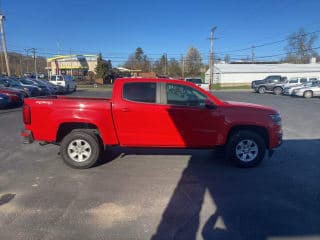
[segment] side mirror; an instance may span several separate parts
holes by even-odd
[[[216,109],[216,106],[211,100],[207,99],[205,101],[205,107],[208,109]]]

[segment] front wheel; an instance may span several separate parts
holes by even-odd
[[[305,98],[312,98],[313,96],[313,92],[311,91],[306,91],[306,93],[305,91],[303,95],[304,97]]]
[[[273,90],[274,94],[276,95],[280,95],[283,91],[284,90],[280,87],[275,87]]]
[[[258,93],[263,94],[266,92],[266,87],[263,86],[258,88]]]
[[[74,130],[66,136],[62,140],[60,148],[60,152],[63,159],[66,164],[74,168],[82,169],[89,168],[93,166],[97,163],[102,152],[102,148],[96,135],[92,133],[87,132],[83,130]]]
[[[253,167],[257,165],[264,159],[266,150],[266,145],[264,139],[258,134],[252,131],[242,130],[234,133],[230,138],[227,144],[226,150],[226,154],[227,158],[232,160],[240,167]]]

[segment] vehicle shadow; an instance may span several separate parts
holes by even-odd
[[[318,156],[320,144],[320,140],[286,140],[276,154],[270,159],[265,159],[261,165],[255,168],[245,169],[238,168],[222,159],[222,156],[213,151],[203,151],[164,149],[128,149],[122,150],[123,154],[156,154],[160,155],[181,154],[187,154],[191,157],[164,211],[156,232],[151,239],[195,239],[200,236],[204,239],[267,239],[275,237],[320,237],[320,200],[320,188],[318,182],[320,176]],[[206,194],[215,207],[211,209],[204,205]]]

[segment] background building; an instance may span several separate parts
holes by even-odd
[[[280,75],[285,76],[289,78],[294,77],[316,77],[320,80],[320,64],[316,63],[304,64],[290,64],[286,63],[280,64],[222,64],[218,63],[220,64],[215,64],[214,71],[214,84],[229,85],[249,85],[253,80],[257,80],[262,79],[270,75]],[[205,75],[205,82],[209,83],[210,72],[210,68]]]
[[[98,55],[60,55],[62,56],[57,56],[50,58],[47,59],[47,66],[48,76],[50,76],[54,74],[64,74],[71,75],[77,78],[83,78],[83,77],[88,75],[89,73],[90,72],[95,73],[95,69],[97,65]]]

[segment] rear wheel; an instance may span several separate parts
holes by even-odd
[[[284,90],[280,87],[275,87],[273,90],[274,94],[276,95],[280,95],[283,91]]]
[[[253,167],[259,164],[263,160],[265,156],[266,146],[264,139],[258,134],[252,131],[241,130],[234,133],[230,138],[227,144],[226,149],[226,154],[227,158],[232,160],[240,167]]]
[[[97,163],[102,152],[102,148],[97,136],[93,133],[83,130],[74,130],[62,139],[60,148],[60,152],[63,159],[66,164],[74,168],[84,169],[89,168],[93,166]]]
[[[306,91],[306,93],[305,91],[303,95],[304,97],[305,98],[312,98],[313,96],[313,92],[311,91]]]
[[[258,93],[262,94],[266,92],[266,87],[262,86],[258,88]]]

